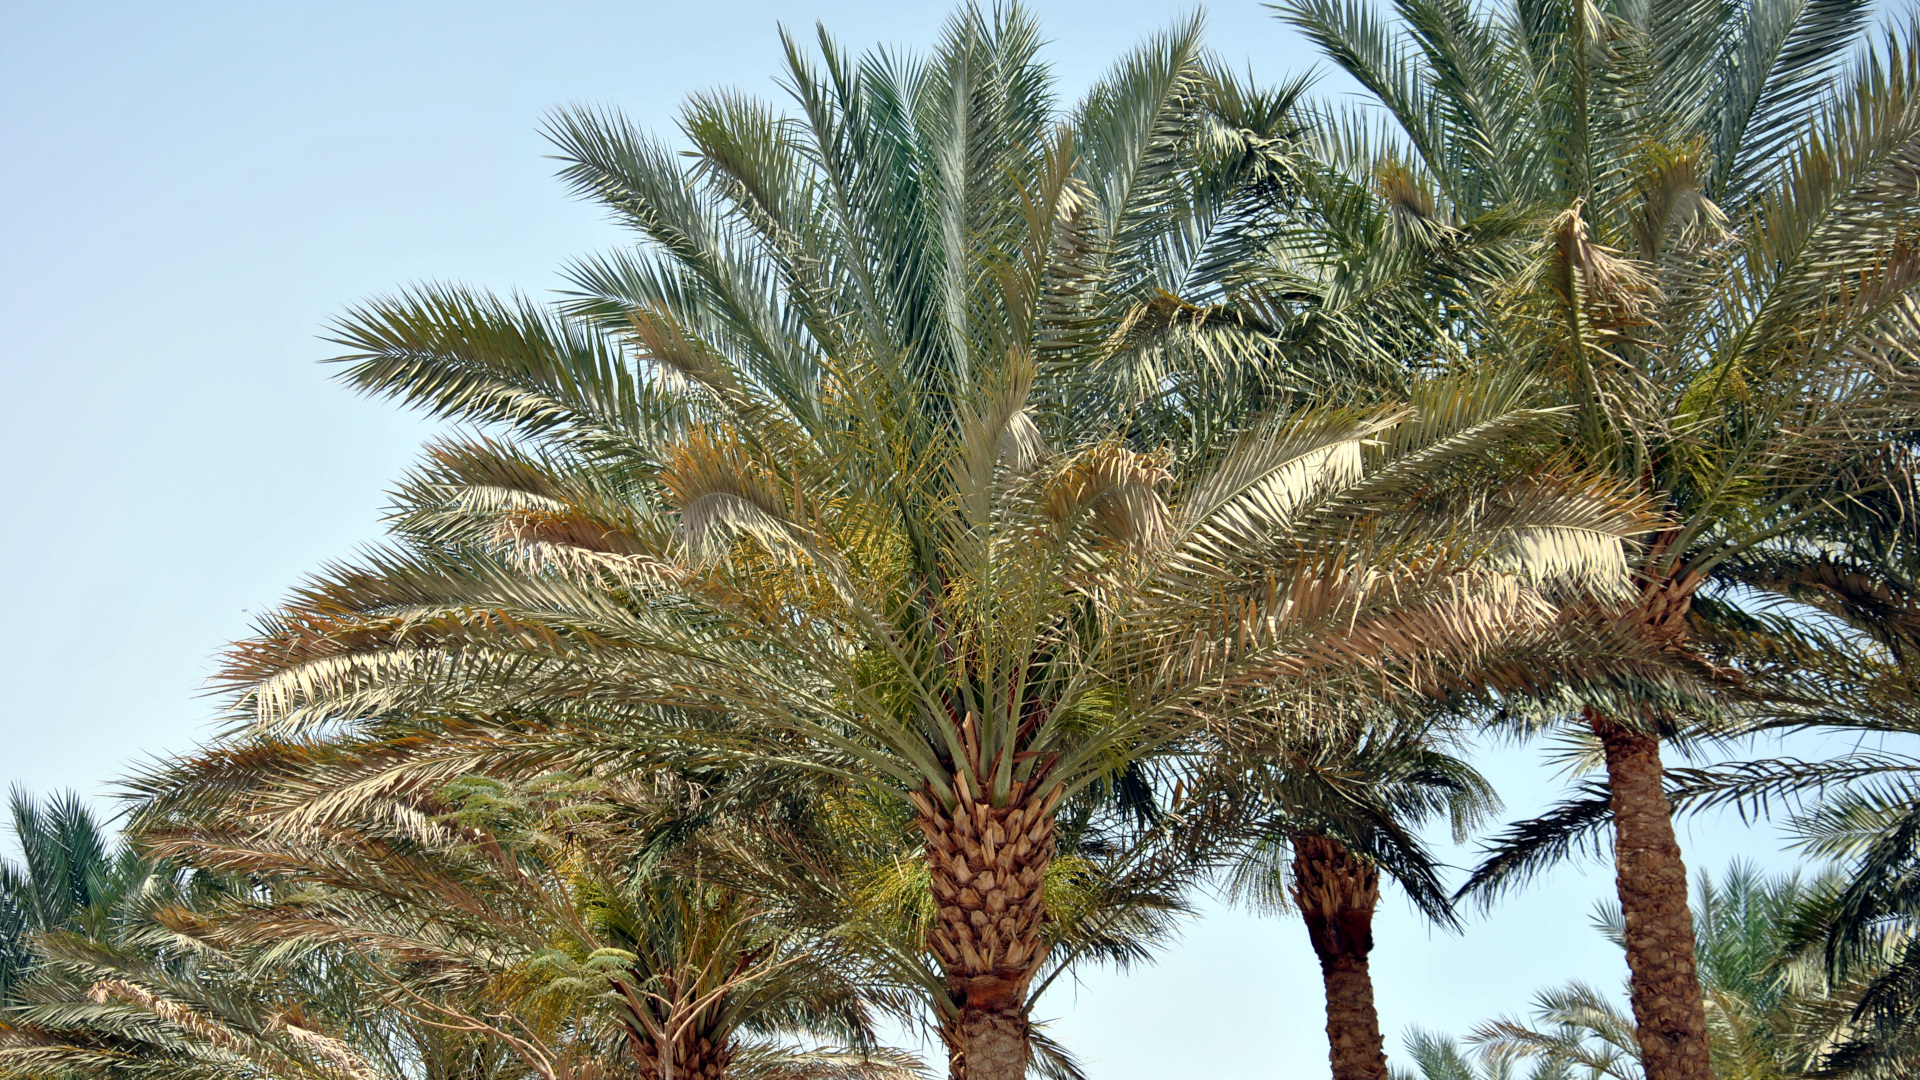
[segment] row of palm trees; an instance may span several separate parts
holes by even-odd
[[[1073,1060],[1029,1019],[1038,995],[1078,963],[1143,960],[1201,887],[1299,913],[1321,964],[1335,1080],[1388,1076],[1367,961],[1383,874],[1442,924],[1610,830],[1638,1062],[1648,1080],[1707,1080],[1716,1060],[1674,807],[1727,805],[1845,816],[1818,851],[1849,863],[1844,899],[1806,932],[1823,943],[1825,1023],[1794,1067],[1895,1071],[1913,1062],[1912,760],[1888,751],[1667,772],[1662,749],[1811,724],[1905,733],[1914,679],[1912,453],[1920,422],[1913,228],[1920,209],[1920,69],[1913,26],[1871,37],[1855,0],[1400,2],[1393,9],[1293,0],[1278,9],[1372,96],[1348,110],[1232,75],[1204,52],[1196,19],[1146,41],[1070,108],[1057,102],[1034,22],[1016,7],[961,9],[925,56],[785,40],[784,106],[725,91],[688,100],[676,149],[605,110],[563,110],[548,125],[567,182],[635,232],[633,245],[572,263],[557,304],[426,285],[354,308],[332,329],[348,384],[450,421],[394,492],[389,545],[321,571],[224,658],[236,724],[208,747],[138,777],[131,831],[154,888],[99,929],[41,926],[0,1056],[26,1070],[293,1075],[883,1075],[912,1065],[878,1046],[881,1018],[925,1026],[964,1080],[1075,1075]],[[1441,819],[1465,836],[1498,805],[1463,748],[1483,729],[1572,738],[1603,777],[1545,816],[1506,828],[1456,896],[1421,833]]]

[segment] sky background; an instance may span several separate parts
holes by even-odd
[[[0,780],[39,791],[70,787],[99,798],[144,756],[185,751],[213,728],[217,706],[202,690],[215,653],[304,574],[379,538],[384,492],[430,429],[418,419],[339,389],[323,366],[325,323],[357,299],[427,279],[543,294],[564,258],[624,242],[612,224],[563,192],[536,128],[550,108],[576,102],[616,105],[644,126],[667,130],[684,95],[723,84],[774,95],[781,23],[808,33],[818,19],[848,45],[928,46],[948,10],[939,4],[790,0],[750,3],[8,3],[0,7],[0,508]],[[1301,925],[1208,903],[1158,965],[1124,974],[1096,971],[1051,992],[1039,1010],[1097,1080],[1193,1075],[1292,1080],[1327,1076],[1319,977]],[[1594,902],[1611,891],[1611,869],[1590,864],[1570,867],[1453,936],[1429,930],[1396,894],[1384,902],[1373,965],[1391,1050],[1410,1025],[1458,1033],[1496,1014],[1523,1010],[1532,991],[1576,977],[1611,990],[1626,977],[1621,957],[1588,926]],[[1035,2],[1064,96],[1074,97],[1126,48],[1190,8],[1161,2]],[[1233,64],[1272,81],[1314,65],[1308,45],[1251,1],[1205,5],[1209,42]],[[1718,817],[1690,823],[1682,837],[1692,866],[1720,869],[1737,856],[1784,868],[1779,835]],[[1500,747],[1483,762],[1516,815],[1546,804],[1561,784],[1539,748]]]

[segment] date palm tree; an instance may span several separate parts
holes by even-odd
[[[1108,537],[1086,544],[1084,562],[1037,581],[1025,560],[1046,542],[1046,517],[1014,518],[988,565],[1012,580],[947,582],[926,615],[898,612],[898,565],[867,563],[870,519],[810,516],[807,561],[779,562],[736,546],[724,563],[675,546],[679,537],[611,521],[604,508],[558,495],[579,478],[560,474],[514,481],[543,502],[539,546],[500,552],[475,571],[474,552],[415,547],[382,566],[318,586],[286,616],[284,634],[253,644],[240,659],[262,730],[349,719],[376,700],[382,714],[459,717],[381,784],[416,784],[479,753],[519,759],[525,767],[578,769],[635,758],[636,737],[658,760],[795,762],[867,783],[910,806],[925,844],[935,920],[925,939],[946,981],[930,986],[970,1077],[979,1041],[1024,1065],[1029,983],[1052,947],[1041,923],[1058,807],[1130,756],[1176,746],[1214,724],[1270,708],[1274,698],[1393,696],[1443,690],[1484,651],[1517,635],[1557,631],[1547,599],[1531,591],[1528,575],[1473,569],[1475,556],[1566,531],[1577,546],[1636,528],[1630,508],[1584,490],[1527,489],[1522,500],[1477,501],[1442,515],[1352,516],[1370,484],[1402,512],[1408,490],[1390,481],[1392,463],[1260,528],[1278,544],[1237,543],[1250,566],[1233,572],[1213,537],[1197,540],[1219,552],[1204,577],[1152,576],[1139,584],[1097,577]],[[1345,426],[1329,441],[1325,416],[1259,432],[1257,444],[1299,438],[1262,471],[1351,451],[1382,428]],[[1021,511],[1081,487],[1088,471],[1140,462],[1102,444],[1065,463],[1059,488],[1007,484]],[[1252,612],[1230,624],[1187,588],[1221,589]],[[970,608],[984,584],[998,584],[992,622]],[[1142,497],[1153,516],[1179,522],[1183,507]],[[999,711],[984,748],[973,706]],[[969,685],[984,664],[1003,669],[984,687]],[[802,576],[824,567],[835,579],[824,590]],[[936,675],[960,684],[926,701]],[[488,474],[534,462],[485,460]],[[465,481],[449,492],[459,502],[477,494]],[[841,578],[840,557],[869,568]],[[1077,590],[1097,584],[1102,611]],[[494,528],[524,529],[518,512]],[[1301,546],[1326,521],[1326,541]],[[994,1042],[1009,1027],[1022,1045]],[[1015,658],[973,654],[1014,647]]]
[[[1576,416],[1563,450],[1583,464],[1639,486],[1666,521],[1636,556],[1638,602],[1602,615],[1684,662],[1706,662],[1688,627],[1697,593],[1822,591],[1841,604],[1864,604],[1877,583],[1890,586],[1895,606],[1912,602],[1902,501],[1913,429],[1916,263],[1907,240],[1920,200],[1910,180],[1920,145],[1913,32],[1902,29],[1876,54],[1859,53],[1866,6],[1854,0],[1612,3],[1518,0],[1483,10],[1450,0],[1398,0],[1395,26],[1363,3],[1287,0],[1279,9],[1385,109],[1393,134],[1371,142],[1358,115],[1343,127],[1395,215],[1476,256],[1485,274],[1460,293],[1471,362],[1535,371]],[[1588,701],[1579,718],[1603,752],[1638,1034],[1652,1080],[1707,1080],[1710,1063],[1686,900],[1686,877],[1661,780],[1660,740],[1712,709],[1630,696]]]
[[[780,765],[862,783],[910,816],[926,851],[931,1000],[957,1077],[1019,1078],[1031,1061],[1028,1011],[1052,946],[1044,921],[1060,808],[1143,756],[1180,751],[1210,727],[1255,726],[1281,702],[1396,700],[1450,690],[1483,654],[1560,640],[1556,598],[1620,587],[1622,538],[1643,527],[1638,499],[1506,451],[1516,433],[1560,423],[1558,414],[1512,406],[1518,384],[1497,379],[1414,387],[1406,404],[1249,415],[1244,401],[1142,443],[1127,417],[1206,407],[1194,381],[1259,360],[1257,332],[1166,307],[1159,282],[1168,259],[1203,269],[1219,236],[1238,227],[1230,194],[1280,168],[1269,139],[1213,120],[1249,107],[1209,73],[1191,23],[1149,41],[1066,115],[1055,111],[1031,22],[1013,8],[959,13],[930,57],[848,56],[823,36],[819,61],[788,43],[793,115],[732,94],[695,99],[682,120],[693,154],[680,159],[609,114],[569,111],[552,125],[570,180],[639,231],[641,246],[575,265],[576,298],[559,313],[450,288],[421,289],[356,310],[337,328],[352,384],[485,430],[439,442],[400,492],[394,548],[323,574],[230,654],[225,673],[255,731],[276,737],[400,723],[422,747],[378,782],[429,790],[490,761],[584,775],[600,767]],[[1627,648],[1608,662],[1638,670],[1659,657]],[[347,805],[369,788],[346,784],[314,806]]]
[[[534,1074],[512,1053],[465,1032],[453,1032],[373,1008],[372,973],[348,961],[298,963],[221,949],[181,925],[147,919],[129,926],[114,942],[91,941],[67,931],[43,939],[35,972],[24,981],[13,1027],[0,1033],[0,1076],[22,1080],[74,1080],[146,1075],[175,1080],[245,1077],[260,1080],[396,1080],[411,1075],[472,1077],[476,1080],[531,1080]]]
[[[94,938],[110,934],[118,905],[165,873],[154,863],[121,843],[77,794],[68,791],[42,800],[18,787],[9,793],[10,830],[22,856],[18,863],[0,858],[0,1004],[13,1002],[12,987],[28,973],[35,963],[34,936],[45,933],[75,931]]]
[[[17,793],[15,805],[30,864],[45,881],[93,882],[83,890],[41,890],[44,897],[65,896],[65,917],[35,930],[20,943],[28,961],[9,989],[6,1023],[0,1026],[0,1076],[26,1078],[116,1077],[137,1074],[174,1078],[257,1077],[273,1080],[397,1080],[411,1064],[425,1067],[428,1075],[461,1075],[483,1080],[516,1080],[526,1074],[441,1031],[393,1023],[379,1010],[366,1010],[365,969],[338,958],[321,965],[235,954],[206,939],[199,912],[230,893],[235,883],[187,873],[138,846],[110,837],[83,803],[69,794],[41,806]]]
[[[1860,633],[1828,638],[1808,635],[1820,647],[1788,674],[1795,691],[1759,726],[1840,735],[1856,744],[1847,751],[1817,760],[1777,757],[1734,763],[1686,776],[1676,792],[1687,806],[1737,805],[1749,812],[1791,808],[1785,829],[1803,853],[1826,861],[1828,872],[1786,930],[1794,959],[1810,966],[1840,1007],[1828,1010],[1828,1033],[1813,1064],[1840,1075],[1896,1075],[1913,1070],[1920,1058],[1920,954],[1912,940],[1919,910],[1914,903],[1920,817],[1913,808],[1920,789],[1920,760],[1910,742],[1920,727],[1916,690],[1920,685],[1912,657],[1896,636],[1891,650]]]
[[[217,946],[282,955],[344,956],[392,1013],[489,1038],[547,1080],[573,1075],[612,1054],[640,1076],[688,1080],[781,1076],[883,1080],[911,1072],[909,1059],[874,1045],[869,1003],[890,1001],[886,985],[861,982],[871,967],[849,952],[833,921],[817,912],[825,852],[778,845],[785,861],[775,889],[743,890],[707,870],[715,831],[750,832],[763,846],[781,830],[781,815],[767,806],[747,820],[724,808],[740,793],[657,775],[626,784],[550,775],[521,783],[467,775],[431,793],[369,797],[315,825],[300,820],[299,782],[315,780],[317,756],[339,769],[387,747],[336,741],[323,748],[246,739],[178,761],[139,781],[150,794],[138,818],[142,840],[184,865],[257,883],[255,893],[195,915]],[[846,1049],[796,1047],[794,1038],[840,1040]]]
[[[1862,1023],[1862,995],[1871,984],[1856,970],[1831,979],[1823,969],[1819,946],[1844,890],[1840,877],[1828,873],[1808,882],[1797,874],[1769,876],[1738,862],[1718,877],[1700,875],[1695,918],[1715,1076],[1757,1080],[1908,1075],[1915,1064],[1910,1040],[1875,1038],[1872,1022]],[[1528,1060],[1570,1068],[1578,1075],[1643,1080],[1645,1074],[1632,1023],[1606,995],[1575,982],[1537,995],[1531,1020],[1501,1019],[1481,1026],[1470,1037],[1491,1064]],[[1618,909],[1604,908],[1595,923],[1616,944],[1625,940]]]
[[[1392,1070],[1392,1080],[1519,1080],[1519,1075],[1512,1060],[1487,1060],[1463,1050],[1457,1040],[1416,1029],[1409,1030],[1403,1041],[1405,1056],[1413,1062],[1414,1070]],[[1538,1058],[1525,1075],[1528,1080],[1598,1080],[1599,1077],[1581,1075],[1568,1069],[1563,1062]]]
[[[1417,833],[1436,816],[1447,819],[1460,839],[1498,804],[1489,785],[1465,762],[1444,752],[1445,733],[1431,717],[1408,721],[1389,717],[1298,734],[1258,755],[1260,764],[1235,776],[1249,797],[1269,809],[1257,825],[1257,838],[1230,873],[1231,892],[1263,909],[1295,912],[1304,921],[1323,975],[1331,1068],[1334,1080],[1386,1080],[1388,1071],[1370,971],[1373,921],[1384,871],[1424,914],[1445,928],[1458,925],[1439,865]]]

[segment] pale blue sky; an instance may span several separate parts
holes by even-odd
[[[10,415],[0,432],[0,781],[98,794],[138,756],[185,750],[207,730],[214,704],[197,694],[213,654],[304,573],[377,538],[383,494],[428,429],[388,406],[359,400],[328,382],[321,326],[353,300],[425,278],[540,293],[565,257],[620,242],[612,226],[562,192],[535,128],[548,108],[577,101],[618,105],[641,123],[663,128],[686,93],[725,83],[774,94],[778,26],[824,22],[849,44],[927,45],[948,10],[942,4],[799,0],[740,3],[254,3],[8,4],[0,12],[0,368]],[[1158,966],[1123,976],[1093,971],[1042,1005],[1097,1080],[1196,1075],[1303,1080],[1327,1075],[1318,975],[1299,925],[1211,909]],[[1391,1048],[1409,1024],[1459,1032],[1494,1013],[1521,1009],[1534,989],[1577,976],[1611,988],[1626,974],[1617,954],[1586,927],[1592,901],[1610,889],[1608,869],[1564,871],[1458,937],[1431,934],[1396,896],[1384,905],[1375,969]],[[1128,45],[1189,8],[1168,1],[1036,2],[1066,94],[1075,94]],[[1305,44],[1249,0],[1207,4],[1209,41],[1231,61],[1273,79],[1311,65]],[[1737,853],[1780,864],[1775,838],[1717,820],[1687,836],[1692,864],[1718,868]],[[1514,810],[1540,806],[1555,790],[1535,751],[1503,750],[1488,765]]]

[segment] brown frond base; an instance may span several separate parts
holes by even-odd
[[[1334,1080],[1386,1080],[1388,1073],[1368,962],[1372,945],[1371,924],[1379,896],[1378,869],[1330,837],[1301,834],[1291,838],[1294,852],[1292,895],[1301,912],[1322,969],[1325,988],[1330,1061]]]
[[[723,1080],[735,1053],[731,1038],[719,1032],[692,1033],[677,1041],[670,1075],[657,1046],[650,1037],[628,1024],[628,1045],[634,1059],[637,1075],[647,1080]]]
[[[960,1014],[942,1028],[949,1045],[950,1072],[958,1080],[1023,1080],[1030,1052],[1025,1000],[1032,978],[1046,956],[1044,878],[1054,852],[1053,811],[1058,799],[1057,787],[1044,794],[1017,788],[1005,806],[991,807],[975,800],[963,782],[957,805],[950,811],[928,792],[915,798],[927,850],[936,914],[927,942],[944,971]]]
[[[1703,996],[1696,969],[1695,940],[1688,903],[1687,874],[1673,826],[1671,805],[1665,795],[1658,737],[1637,731],[1589,709],[1585,719],[1603,742],[1615,835],[1616,884],[1624,918],[1632,1003],[1647,1080],[1712,1080]]]

